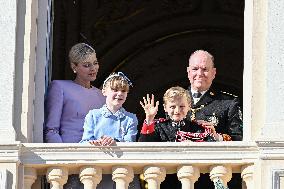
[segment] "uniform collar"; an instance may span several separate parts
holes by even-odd
[[[124,117],[125,117],[125,112],[126,112],[124,108],[122,107],[115,113],[114,114],[108,109],[106,103],[102,108],[102,115],[107,118],[107,117],[114,116],[120,119]]]
[[[197,92],[199,91],[196,91],[190,88],[191,94],[197,93],[199,93]],[[206,91],[199,92],[200,93],[201,93],[200,99],[208,90],[204,90]],[[191,95],[191,96],[192,96],[193,95]]]
[[[214,100],[216,95],[216,94],[212,88],[211,88],[205,92],[201,97],[199,101],[194,105],[193,106],[192,104],[193,108],[198,107],[202,105],[206,104]]]
[[[171,120],[171,124],[174,128],[175,127],[179,128],[185,126],[185,119],[182,120],[177,122],[173,120]]]

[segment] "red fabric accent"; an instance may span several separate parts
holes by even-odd
[[[148,125],[144,122],[141,130],[141,134],[149,134],[154,132],[154,130],[155,122],[153,121]]]
[[[176,141],[182,141],[189,140],[193,138],[194,138],[198,139],[194,141],[199,142],[203,142],[205,137],[206,138],[209,135],[213,136],[212,130],[209,128],[205,128],[205,131],[202,133],[196,133],[180,131],[177,131],[176,136]]]
[[[159,118],[158,121],[159,122],[164,122],[168,119],[163,118]]]

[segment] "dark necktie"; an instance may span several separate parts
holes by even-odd
[[[202,94],[199,92],[195,93],[192,94],[193,98],[200,98]]]

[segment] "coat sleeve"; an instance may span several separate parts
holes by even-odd
[[[232,102],[229,108],[228,113],[228,129],[229,133],[228,133],[232,138],[233,141],[241,141],[243,137],[243,127],[242,112],[240,106],[239,100],[236,97]]]
[[[136,115],[133,114],[131,117],[129,124],[126,131],[125,130],[125,135],[123,137],[123,141],[120,142],[135,142],[136,140],[136,136],[138,131],[137,130],[138,120],[136,116]]]
[[[157,121],[158,123],[159,121],[157,120],[152,121],[151,123],[147,123],[144,121],[140,134],[138,141],[141,142],[160,142],[162,141],[157,132],[158,132],[156,128]]]
[[[63,90],[60,85],[57,81],[53,81],[50,85],[48,91],[45,103],[45,113],[44,134],[44,141],[48,143],[62,143],[62,139],[60,135],[60,123],[63,107],[63,101],[64,95]]]
[[[94,133],[95,125],[94,116],[92,115],[92,111],[91,111],[86,115],[85,119],[83,128],[84,128],[83,136],[82,137],[82,141],[81,139],[80,143],[86,143],[90,141],[91,140],[97,140],[97,138],[95,138]]]

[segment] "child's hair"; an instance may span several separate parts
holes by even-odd
[[[165,93],[163,98],[164,104],[165,104],[170,101],[172,101],[176,99],[181,97],[185,97],[187,100],[190,107],[191,105],[191,99],[188,91],[183,88],[179,86],[174,86],[176,87],[172,87],[168,89]]]
[[[129,92],[129,87],[133,85],[132,84],[130,80],[121,72],[116,72],[118,73],[113,72],[115,73],[110,74],[105,80],[103,84],[103,89],[107,88],[105,87],[109,87],[113,90],[117,90]]]

